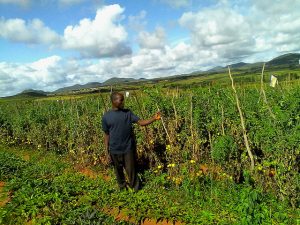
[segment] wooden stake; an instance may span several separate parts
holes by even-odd
[[[235,88],[233,79],[230,71],[230,67],[228,66],[229,77],[230,77],[232,84],[232,88],[234,92],[236,101],[236,104],[239,112],[242,128],[244,141],[251,164],[251,170],[255,169],[254,168],[254,158],[250,148],[248,139],[247,135],[246,130],[244,119],[240,105],[240,104],[237,93]]]
[[[225,136],[224,122],[224,112],[223,105],[221,105],[222,117],[222,121],[221,125],[222,129],[222,135]]]
[[[173,92],[172,103],[173,107],[175,116],[175,124],[177,130],[178,127],[178,119],[176,107],[174,101],[175,95]]]
[[[108,111],[108,108],[105,102],[101,93],[99,94],[105,109],[105,111]]]
[[[191,93],[191,97],[190,104],[191,104],[190,111],[190,127],[192,140],[192,144],[193,154],[194,152],[194,139],[193,124],[193,106],[192,97],[193,97]]]
[[[135,100],[137,105],[138,105],[139,110],[144,120],[145,116],[142,110],[141,105],[137,97],[137,93],[134,91],[133,90],[134,95],[135,96],[133,96]],[[147,141],[147,145],[148,149],[150,149],[150,145],[149,142],[150,144],[149,132],[147,126],[144,126],[143,132],[144,130],[144,134],[146,137]]]
[[[161,121],[164,129],[166,133],[169,140],[169,143],[171,143],[171,139],[165,125],[164,120],[162,115],[161,117]],[[160,110],[158,106],[156,102],[156,106],[158,110],[159,112]]]
[[[272,111],[269,105],[268,104],[266,96],[264,89],[263,78],[264,74],[265,62],[263,65],[261,76],[261,90],[260,94],[263,95],[263,99],[267,107],[272,118],[275,119],[275,116]]]

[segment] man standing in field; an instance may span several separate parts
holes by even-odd
[[[155,121],[160,119],[160,112],[157,112],[155,116],[151,118],[146,120],[142,120],[128,109],[124,109],[124,95],[118,92],[115,92],[111,94],[112,109],[105,113],[102,119],[102,128],[104,132],[104,141],[108,156],[112,161],[114,168],[118,184],[121,190],[126,188],[126,182],[123,169],[124,167],[129,180],[128,186],[136,191],[139,189],[139,185],[140,181],[137,175],[136,148],[135,139],[132,126],[133,123],[137,123],[141,126],[145,126],[150,124]]]

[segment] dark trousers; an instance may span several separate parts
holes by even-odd
[[[133,150],[123,154],[110,154],[114,168],[118,184],[119,184],[120,189],[125,189],[127,184],[125,179],[124,170],[124,168],[128,177],[128,182],[129,180],[128,186],[136,191],[139,189],[139,183],[140,183],[139,179],[137,175],[137,170],[136,166],[137,166],[136,158],[136,154],[134,150]]]

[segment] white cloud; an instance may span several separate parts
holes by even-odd
[[[63,37],[59,35],[48,27],[39,19],[35,19],[26,22],[22,19],[10,19],[0,18],[0,37],[8,40],[12,42],[17,42],[29,44],[46,44],[52,47],[78,51],[82,57],[90,58],[113,57],[131,54],[131,49],[127,42],[127,33],[124,27],[120,23],[123,17],[124,8],[121,8],[118,4],[114,5],[105,6],[97,10],[97,14],[93,20],[87,18],[80,20],[78,24],[73,26],[71,25],[65,28]]]
[[[164,47],[165,45],[166,37],[164,29],[161,27],[157,27],[153,33],[152,34],[148,32],[144,31],[140,32],[138,38],[138,42],[140,47],[142,48],[155,49],[159,49]]]
[[[51,57],[45,58],[32,63],[23,64],[2,62],[0,65],[0,78],[1,82],[0,89],[0,95],[10,95],[15,94],[24,90],[25,89],[33,88],[46,90],[48,86],[53,87],[58,84],[61,84],[66,81],[65,74],[66,74],[65,65],[61,65],[62,61],[61,57],[57,56],[53,56]]]
[[[216,52],[222,57],[232,58],[234,56],[245,56],[252,53],[251,49],[255,42],[251,33],[251,25],[245,19],[243,16],[231,9],[217,8],[213,8],[200,11],[196,13],[190,12],[183,14],[179,20],[179,24],[190,31],[192,44],[199,49],[205,49]]]
[[[247,58],[262,60],[260,52],[264,52],[268,56],[271,51],[274,56],[281,53],[300,50],[300,34],[298,31],[300,28],[300,1],[292,0],[287,0],[287,2],[266,0],[266,1],[253,0],[233,1],[228,1],[220,1],[213,7],[202,9],[197,12],[185,12],[179,20],[179,24],[190,32],[190,43],[198,49],[207,50],[214,52],[222,59],[229,62],[247,60]]]
[[[44,24],[40,19],[34,19],[26,23],[23,19],[8,19],[0,18],[0,37],[7,39],[12,42],[19,42],[31,44],[45,44],[52,45],[56,44],[60,41],[60,37],[57,33],[46,26]]]
[[[137,31],[144,30],[146,25],[147,25],[147,23],[145,19],[147,14],[148,13],[144,10],[142,10],[139,14],[135,16],[131,15],[128,18],[128,22],[129,28],[130,28],[135,31]]]
[[[22,64],[16,63],[0,62],[0,96],[13,95],[27,89],[33,88],[34,89],[41,89],[47,91],[52,91],[57,89],[63,86],[70,85],[74,84],[74,82],[78,82],[78,76],[82,80],[84,80],[85,73],[85,66],[81,67],[80,62],[72,60],[66,60],[56,55],[50,57],[41,59],[37,61],[30,63]]]
[[[130,48],[126,42],[127,37],[127,33],[124,27],[120,23],[124,9],[119,6],[120,5],[115,4],[115,5],[104,6],[98,10],[95,19],[91,20],[87,18],[81,20],[78,25],[72,26],[68,26],[64,31],[64,37],[63,48],[67,49],[78,50],[83,57],[106,57],[119,56],[132,53]]]
[[[258,39],[262,40],[269,45],[269,50],[275,51],[279,53],[283,52],[298,51],[300,50],[300,33],[298,32],[300,28],[300,1],[294,0],[288,0],[284,2],[278,0],[274,1],[267,0],[263,1],[253,0],[251,10],[251,18],[250,14],[248,19],[253,25],[253,32],[256,32]],[[262,50],[266,50],[265,48]]]
[[[101,60],[97,63],[91,65],[86,69],[92,73],[106,76],[101,78],[117,77],[150,78],[168,76],[183,73],[188,73],[205,68],[216,60],[218,56],[215,54],[207,50],[199,51],[190,45],[180,42],[177,46],[171,47],[167,45],[162,49],[142,49],[135,54],[130,56],[124,56],[120,58],[116,58],[109,60]]]

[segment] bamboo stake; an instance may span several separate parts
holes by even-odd
[[[254,168],[254,158],[250,148],[248,139],[247,135],[246,130],[244,119],[240,105],[240,104],[237,93],[235,88],[233,79],[230,71],[230,67],[228,65],[228,69],[230,80],[231,78],[232,88],[233,90],[235,95],[236,103],[239,113],[242,127],[244,141],[247,151],[248,154],[251,162],[251,170],[255,169]]]
[[[224,112],[223,105],[221,105],[222,119],[221,128],[222,126],[222,135],[225,136],[224,122]]]
[[[133,96],[135,100],[137,105],[138,105],[138,108],[143,118],[145,118],[144,114],[142,110],[140,102],[138,101],[137,94],[134,90],[133,92],[135,96]],[[150,148],[150,143],[149,145],[150,140],[149,133],[147,126],[146,127],[145,125],[143,130],[147,140],[147,145],[149,150]]]
[[[169,143],[171,143],[171,139],[165,125],[165,123],[162,115],[161,117],[161,121],[164,129],[166,133],[169,140]],[[160,110],[157,103],[156,102],[156,106],[158,110],[159,112]]]
[[[176,107],[174,101],[175,94],[173,92],[172,103],[174,109],[175,119],[175,124],[177,130],[178,127],[178,119]]]
[[[106,112],[107,110],[108,112],[108,108],[104,100],[102,95],[100,93],[100,97],[104,106]]]
[[[265,63],[263,65],[261,76],[261,93],[259,93],[263,95],[263,99],[267,107],[272,118],[275,119],[275,116],[272,111],[269,105],[268,104],[266,96],[264,89],[263,80],[264,73]]]
[[[192,148],[194,154],[194,143],[195,143],[194,139],[193,124],[193,106],[192,97],[193,97],[191,93],[191,98],[190,102],[191,106],[190,109],[190,126],[192,141]]]

